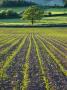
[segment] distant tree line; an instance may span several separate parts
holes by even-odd
[[[1,10],[0,13],[0,19],[11,18],[20,18],[20,14],[10,9],[8,10]]]
[[[0,7],[21,7],[22,6],[23,7],[33,5],[35,5],[35,3],[26,1],[24,0],[1,0],[0,3]]]
[[[67,6],[67,0],[64,0],[65,6],[66,8]]]
[[[29,0],[29,2],[25,0],[0,0],[0,6],[5,7],[21,7],[22,6],[23,7],[33,5],[36,3],[32,2],[32,0],[31,1],[31,3]],[[64,6],[67,7],[67,0],[63,0],[64,2]],[[62,7],[60,6],[56,6],[56,5],[53,7]]]
[[[39,7],[33,6],[29,6],[28,8],[23,11],[19,13],[11,9],[4,10],[0,10],[0,19],[4,19],[8,18],[12,19],[13,18],[18,18],[29,19],[30,20],[31,19],[33,24],[35,18],[36,21],[36,19],[40,19],[41,17],[46,17],[59,16],[67,16],[67,13],[57,14],[51,14],[53,13],[49,11],[46,15],[44,12],[44,9],[43,9]],[[42,15],[43,15],[44,16],[42,16]],[[34,16],[35,16],[35,17],[34,18]],[[39,16],[39,17],[38,18],[38,16]]]

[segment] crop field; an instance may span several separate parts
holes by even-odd
[[[0,28],[0,90],[67,90],[67,28],[57,28],[51,27],[53,28]]]

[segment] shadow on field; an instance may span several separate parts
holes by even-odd
[[[39,25],[0,25],[0,27],[3,27],[8,28],[6,27],[11,28],[35,28],[42,27],[40,28],[44,27],[42,28],[47,27],[67,27],[67,24],[41,24]]]

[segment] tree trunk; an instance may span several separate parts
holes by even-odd
[[[32,26],[34,23],[34,21],[32,17]]]

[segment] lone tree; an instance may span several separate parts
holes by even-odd
[[[26,20],[31,20],[32,25],[33,25],[35,20],[40,20],[44,15],[44,10],[42,9],[38,6],[31,6],[26,9],[25,10],[23,14],[23,19]]]

